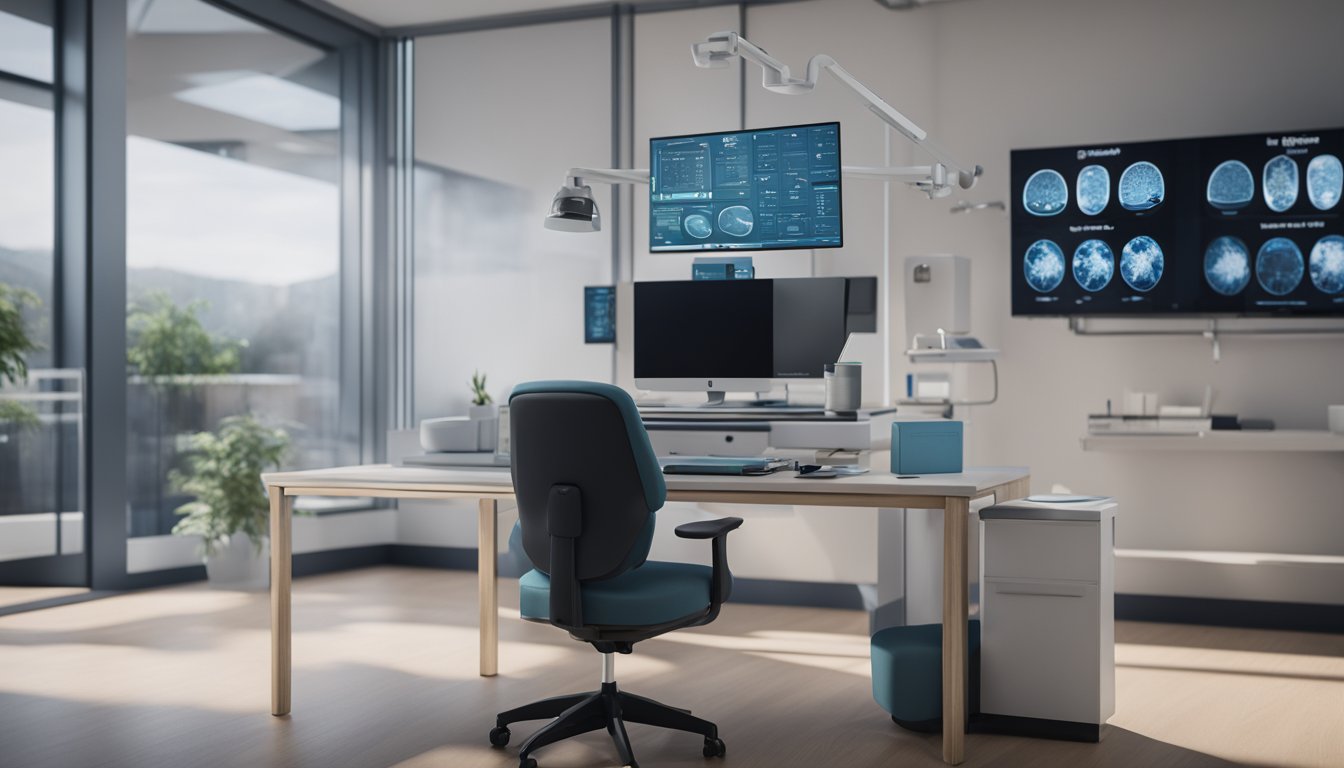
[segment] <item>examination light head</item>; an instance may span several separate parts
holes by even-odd
[[[562,186],[553,199],[551,210],[545,220],[544,225],[547,229],[570,232],[591,232],[600,231],[600,215],[590,187],[582,184],[580,179],[570,179],[574,183]]]
[[[738,55],[737,46],[737,34],[732,32],[719,32],[709,36],[706,41],[692,44],[692,54],[695,65],[701,68],[726,68],[731,59]]]

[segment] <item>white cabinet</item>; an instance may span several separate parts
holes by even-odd
[[[981,511],[982,594],[981,707],[982,713],[1101,726],[1114,713],[1114,579],[1113,552],[1116,503],[1109,499],[1092,499],[1070,503],[1021,501],[992,506]]]

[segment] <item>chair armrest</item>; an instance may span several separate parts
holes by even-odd
[[[689,539],[712,539],[721,537],[741,526],[744,520],[740,518],[730,517],[725,518],[687,523],[676,527],[675,532],[677,537]]]
[[[732,579],[727,560],[726,535],[741,526],[743,522],[742,518],[730,517],[713,520],[698,521],[684,524],[676,528],[675,532],[678,537],[692,539],[711,539],[712,555],[711,610],[707,621],[711,621],[717,616],[720,606],[731,595]]]

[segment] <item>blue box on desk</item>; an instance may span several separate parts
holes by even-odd
[[[963,425],[961,421],[933,420],[929,421],[896,421],[892,423],[891,444],[891,473],[899,475],[916,475],[946,473],[960,473],[963,469]]]

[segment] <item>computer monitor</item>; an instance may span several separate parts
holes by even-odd
[[[753,250],[837,248],[843,245],[840,136],[838,121],[810,125],[656,138],[650,139],[650,251],[673,251]]]
[[[634,284],[634,371],[637,387],[650,390],[710,392],[710,402],[721,402],[726,391],[763,392],[776,380],[822,379],[825,364],[836,362],[851,332],[874,331],[875,278],[820,278],[645,282]]]

